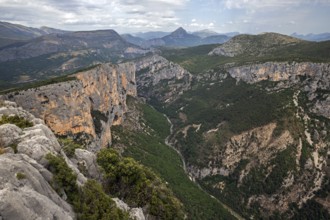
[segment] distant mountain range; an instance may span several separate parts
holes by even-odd
[[[66,72],[71,72],[78,69],[104,62],[117,62],[124,59],[128,59],[141,56],[150,51],[141,48],[124,40],[118,33],[113,30],[86,31],[70,32],[44,27],[39,29],[26,27],[25,26],[6,23],[1,23],[0,34],[0,39],[9,39],[12,43],[0,46],[0,85],[3,86],[11,84],[23,83],[39,79],[47,78],[60,75]]]
[[[140,38],[147,40],[153,39],[156,38],[161,38],[165,36],[170,34],[171,32],[154,31],[149,31],[151,32],[140,32],[132,34],[132,36]]]
[[[325,41],[330,40],[330,33],[313,34],[312,33],[304,35],[303,34],[293,33],[291,36],[305,40],[312,41]]]
[[[273,51],[279,43],[288,42],[288,45],[294,45],[301,40],[289,36],[277,34],[255,35],[239,35],[235,32],[224,34],[220,34],[209,30],[205,30],[189,33],[181,27],[171,33],[163,32],[150,32],[134,34],[127,34],[119,35],[116,31],[112,30],[83,31],[73,32],[65,31],[48,27],[34,28],[24,26],[0,21],[0,85],[18,84],[59,75],[103,62],[118,62],[128,59],[140,57],[155,50],[151,47],[165,47],[180,48],[211,44],[222,44],[209,54],[215,55],[234,56],[244,51],[247,54],[260,56],[266,53]],[[325,39],[328,34],[318,35],[318,39]],[[259,50],[261,44],[264,50]],[[313,35],[315,40],[317,35]]]
[[[189,33],[181,27],[174,31],[162,37],[147,39],[140,37],[136,35],[126,34],[122,35],[123,38],[129,42],[140,46],[146,48],[154,46],[178,47],[186,47],[202,45],[209,44],[216,44],[223,43],[229,40],[230,38],[229,36],[221,34],[208,30],[204,30],[196,32]],[[146,33],[144,34],[148,36],[152,36]],[[162,32],[163,34],[166,32]]]
[[[54,33],[61,34],[66,33],[69,31],[65,31],[48,27],[41,27],[40,29],[36,28],[28,27],[22,25],[9,23],[7,22],[0,22],[0,47],[1,47],[14,43],[33,39],[34,38]]]

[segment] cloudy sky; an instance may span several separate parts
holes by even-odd
[[[114,29],[121,33],[130,33],[142,31],[172,31],[180,26],[189,31],[208,29],[223,33],[237,31],[244,33],[276,32],[290,34],[294,32],[303,33],[315,33],[330,32],[330,0],[0,0],[0,20],[33,27],[48,26],[61,29],[72,30]]]

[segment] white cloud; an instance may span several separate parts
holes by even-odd
[[[298,6],[304,4],[325,4],[330,5],[330,1],[328,0],[223,0],[223,5],[228,9],[232,9],[236,8],[240,9],[241,8],[248,9],[269,8],[284,8]]]
[[[123,28],[119,31],[124,32],[128,30],[128,26],[132,30],[136,30],[146,28],[164,28],[169,27],[174,30],[175,24],[179,19],[176,15],[176,11],[182,9],[189,0],[100,0],[96,1],[92,0],[6,0],[0,0],[0,20],[12,22],[14,21],[25,25],[34,26],[40,26],[44,25],[51,26],[58,28],[75,30],[88,29],[111,28],[117,27]]]
[[[286,7],[296,5],[301,3],[301,0],[225,0],[224,3],[225,7],[229,9],[236,8],[258,8],[277,7]]]

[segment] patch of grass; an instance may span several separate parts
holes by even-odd
[[[25,179],[26,178],[26,174],[19,172],[17,173],[16,174],[16,178],[19,180]]]
[[[18,143],[13,143],[10,145],[8,146],[11,147],[16,155],[17,152],[18,154],[17,144]]]
[[[11,116],[3,115],[1,119],[0,120],[0,125],[5,124],[14,124],[22,129],[33,126],[33,123],[29,121],[22,117],[16,116],[18,115]]]
[[[143,116],[146,121],[148,126],[153,129],[156,133],[161,139],[165,139],[170,133],[170,126],[168,122],[165,120],[164,122],[164,116],[159,112],[154,110],[151,106],[143,104],[141,106],[143,114]]]
[[[73,139],[69,138],[59,138],[58,140],[64,151],[67,156],[71,158],[72,157],[74,156],[75,150],[76,149],[80,148],[84,148],[85,147],[80,144],[75,142]]]
[[[3,153],[7,153],[6,152],[5,148],[1,147],[0,148],[0,155],[5,154]]]

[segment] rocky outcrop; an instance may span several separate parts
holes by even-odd
[[[174,100],[181,94],[190,87],[192,76],[189,72],[177,64],[173,63],[158,55],[154,55],[141,59],[135,62],[136,69],[137,87],[140,96],[144,97],[149,98],[153,96],[161,100],[166,102],[170,102]],[[164,85],[160,86],[162,82]]]
[[[266,63],[247,65],[236,67],[228,68],[227,70],[232,77],[238,80],[242,80],[248,83],[256,83],[264,80],[275,81],[282,81],[289,80],[293,83],[297,83],[300,77],[310,77],[314,80],[318,80],[321,84],[317,86],[329,87],[330,83],[328,78],[328,74],[330,71],[330,65],[325,63],[318,63],[304,62],[300,63],[294,62],[266,62]]]
[[[3,219],[74,219],[74,215],[69,204],[56,194],[47,181],[51,181],[52,174],[47,171],[43,166],[39,165],[36,161],[24,154],[5,154],[0,156],[0,189],[1,187],[0,194],[1,198],[0,203],[0,212]]]
[[[188,169],[190,174],[194,178],[203,178],[207,176],[218,175],[227,176],[233,172],[240,162],[242,160],[250,160],[249,164],[245,167],[248,169],[243,172],[241,179],[249,172],[249,170],[257,165],[265,164],[279,152],[285,149],[290,145],[294,143],[294,141],[289,131],[283,132],[279,137],[275,138],[273,137],[273,133],[276,126],[275,122],[264,126],[253,129],[231,137],[229,141],[223,146],[214,146],[213,148],[214,154],[209,155],[210,157],[208,167],[200,168],[190,165]],[[204,135],[206,139],[215,138],[212,136],[216,136],[217,128],[212,132],[206,132]]]
[[[274,129],[276,128],[276,123],[271,123],[271,124],[248,131],[232,137],[230,139],[225,145],[225,149],[222,156],[222,164],[224,165],[223,170],[227,170],[231,174],[242,159],[247,159],[252,162],[251,166],[246,167],[252,167],[257,163],[262,164],[266,163],[280,151],[286,149],[289,145],[295,143],[289,131],[283,132],[279,137],[275,138],[273,136]]]
[[[144,214],[142,208],[131,208],[123,201],[117,198],[113,198],[113,202],[114,200],[118,208],[129,213],[130,218],[134,219],[135,220],[144,220],[146,219]]]
[[[227,68],[227,72],[234,78],[239,81],[241,80],[251,84],[266,80],[276,82],[280,82],[276,88],[279,89],[295,86],[299,86],[303,91],[307,93],[309,99],[313,104],[310,110],[319,115],[330,118],[330,97],[327,91],[330,91],[330,64],[326,63],[318,63],[304,62],[300,63],[294,62],[291,63],[287,62],[267,62],[260,64],[246,65],[238,67],[231,67]]]
[[[89,151],[83,149],[79,149],[79,148],[75,150],[75,153],[73,158],[71,158],[71,160],[75,166],[76,167],[80,168],[80,170],[84,171],[84,175],[89,178],[93,179],[100,180],[102,176],[97,164],[97,159],[95,154]]]
[[[22,129],[13,124],[4,124],[0,126],[0,139],[1,149],[5,149],[0,156],[0,210],[1,216],[5,219],[74,219],[74,214],[70,205],[57,194],[52,188],[49,183],[52,179],[52,174],[44,166],[48,161],[44,158],[46,154],[51,153],[57,155],[60,153],[60,146],[51,130],[43,124],[42,120],[37,119],[31,114],[18,107],[13,103],[5,101],[0,108],[0,118],[4,115],[17,115],[34,123],[32,127]]]
[[[136,96],[135,73],[135,69],[133,65],[129,63],[116,65],[106,64],[100,65],[90,70],[75,74],[76,80],[58,83],[18,92],[6,95],[4,98],[14,101],[37,117],[42,118],[55,134],[63,136],[84,136],[84,139],[88,141],[91,148],[96,149],[109,145],[111,142],[111,134],[110,129],[111,125],[120,124],[123,119],[123,115],[127,109],[126,104],[126,99],[127,95]]]

